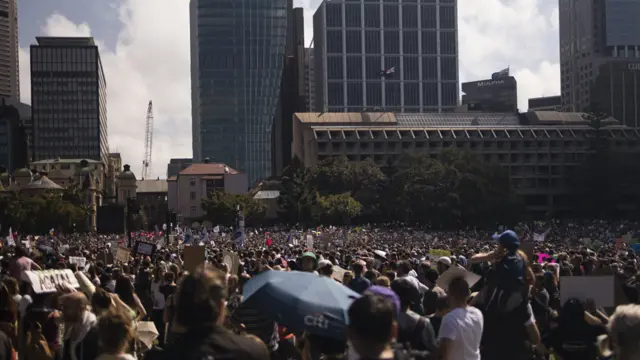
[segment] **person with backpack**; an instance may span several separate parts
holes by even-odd
[[[427,351],[434,354],[431,358],[435,358],[437,346],[434,330],[428,318],[421,316],[410,310],[410,308],[415,298],[416,288],[404,278],[400,278],[393,281],[390,288],[398,295],[400,302],[400,311],[398,317],[398,328],[397,343],[402,344],[413,350]]]

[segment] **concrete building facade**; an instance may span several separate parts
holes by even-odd
[[[201,205],[201,199],[206,198],[208,194],[214,191],[219,190],[234,194],[244,194],[248,192],[249,186],[247,173],[243,173],[224,164],[216,163],[200,163],[191,165],[179,173],[178,176],[169,178],[167,183],[168,199],[168,208],[177,214],[178,222],[190,222],[201,218],[204,214]]]
[[[613,59],[602,64],[599,68],[599,73],[594,82],[592,89],[591,110],[596,113],[611,115],[625,125],[636,128],[640,127],[640,58],[635,60],[623,59]]]
[[[562,100],[560,94],[555,96],[551,96],[532,98],[528,99],[528,111],[560,111],[562,108]]]
[[[207,158],[217,162],[229,164],[247,173],[252,183],[256,180],[270,177],[272,170],[272,123],[277,110],[285,55],[288,9],[293,1],[287,0],[190,0],[192,113],[193,155],[195,163]]]
[[[459,105],[457,0],[429,1],[333,0],[324,0],[314,15],[314,54],[316,97],[316,112],[358,112],[364,109],[371,111],[378,109],[395,112],[451,112]]]
[[[89,37],[37,37],[37,44],[31,46],[31,75],[33,142],[34,160],[62,158],[84,158],[108,163],[107,107],[106,82],[98,48],[93,39]]]
[[[530,210],[544,213],[552,209],[560,210],[570,208],[570,187],[566,182],[567,174],[584,160],[590,151],[589,133],[590,129],[582,113],[529,112],[519,115],[512,113],[422,114],[364,113],[314,113],[294,114],[294,140],[293,153],[307,166],[312,166],[329,157],[345,155],[349,161],[361,161],[369,159],[380,165],[385,165],[389,160],[396,161],[405,153],[420,153],[436,158],[443,149],[453,147],[477,153],[484,162],[498,164],[508,170],[512,185],[523,197]],[[617,121],[607,120],[608,125],[605,135],[610,137],[615,150],[640,152],[640,133],[633,128],[617,125]]]
[[[314,48],[305,48],[304,50],[305,54],[304,61],[305,72],[304,77],[304,85],[306,97],[305,106],[305,111],[310,112],[315,112],[315,81],[314,52]]]
[[[20,100],[19,71],[19,50],[18,27],[18,13],[17,0],[0,0],[0,98],[8,98],[12,104],[17,104]]]

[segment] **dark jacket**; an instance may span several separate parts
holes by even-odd
[[[218,325],[214,326],[190,331],[184,336],[180,336],[175,343],[168,345],[164,350],[158,349],[153,349],[145,354],[145,360],[196,360],[213,358],[217,360],[226,359],[261,360],[267,360],[271,357],[264,343],[255,336],[248,336],[235,334]]]
[[[4,332],[0,331],[0,360],[12,360],[13,358],[13,350],[10,339],[9,338]]]

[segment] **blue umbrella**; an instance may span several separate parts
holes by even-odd
[[[243,288],[244,302],[281,324],[295,331],[306,331],[317,335],[335,338],[340,340],[344,340],[344,327],[348,323],[347,311],[353,300],[359,297],[360,295],[330,278],[304,272],[267,271],[248,281]]]

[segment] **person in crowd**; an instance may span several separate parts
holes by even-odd
[[[9,337],[14,348],[18,342],[18,307],[11,293],[5,283],[0,283],[0,332],[2,332]]]
[[[10,276],[18,280],[22,280],[23,276],[26,271],[35,270],[41,270],[41,267],[34,261],[28,257],[28,253],[24,247],[19,246],[14,249],[14,258],[9,270]]]
[[[302,271],[309,272],[316,272],[316,268],[318,264],[318,260],[316,256],[313,252],[306,252],[304,253],[303,253],[300,259],[300,263],[302,270]]]
[[[7,335],[2,331],[0,331],[0,360],[17,360],[17,356],[13,348],[11,341]]]
[[[164,267],[159,266],[155,269],[153,279],[150,286],[151,298],[153,303],[152,308],[151,320],[153,321],[157,329],[164,329],[164,324],[163,317],[165,305],[165,296],[161,290],[165,280],[165,272]],[[161,348],[164,343],[164,331],[159,331],[158,343]]]
[[[397,318],[398,328],[398,332],[397,341],[402,344],[409,344],[411,349],[435,353],[437,349],[435,334],[431,323],[428,318],[421,316],[410,310],[412,303],[416,299],[415,295],[416,291],[415,287],[405,278],[395,279],[390,288],[398,295],[400,303],[400,310]]]
[[[147,316],[146,310],[142,303],[135,292],[134,293],[134,288],[131,282],[127,277],[121,276],[116,280],[115,291],[121,301],[122,300],[132,311],[131,317],[137,321],[141,321]]]
[[[601,350],[604,356],[611,357],[616,360],[627,360],[640,359],[640,305],[634,304],[617,306],[615,313],[610,318],[607,327],[608,336],[601,336],[602,340],[600,346]]]
[[[270,356],[265,344],[256,336],[235,334],[222,326],[225,316],[225,304],[227,293],[226,283],[224,274],[208,268],[201,268],[185,277],[180,284],[176,294],[175,313],[175,321],[181,325],[186,335],[181,337],[161,351],[152,349],[145,356],[145,360],[206,359],[229,359],[268,360]]]
[[[354,274],[353,278],[349,281],[348,285],[350,289],[358,293],[362,293],[371,286],[371,282],[363,276],[364,270],[364,263],[361,261],[357,261],[352,265],[352,269]]]
[[[557,318],[545,342],[554,354],[564,360],[588,360],[597,359],[598,351],[596,344],[598,336],[606,333],[606,324],[596,317],[591,314],[587,309],[587,303],[576,298],[568,299],[560,310]]]
[[[451,310],[450,300],[448,295],[446,293],[441,296],[437,297],[435,304],[435,309],[433,314],[428,317],[430,321],[435,334],[436,338],[438,338],[440,329],[442,322],[443,317]],[[427,300],[426,296],[423,301],[424,302],[428,301]]]
[[[456,277],[450,281],[447,291],[450,297],[451,309],[442,319],[439,332],[439,351],[443,360],[480,360],[480,345],[483,333],[484,319],[481,311],[474,307],[468,305],[467,301],[470,294],[470,290],[469,285],[464,277]]]
[[[135,357],[127,353],[129,345],[133,340],[135,335],[134,325],[131,321],[129,314],[111,310],[99,318],[97,326],[98,330],[98,336],[101,352],[97,360],[135,360]]]
[[[62,315],[65,325],[62,360],[93,360],[97,358],[99,354],[99,349],[97,325],[97,317],[87,309],[88,301],[85,295],[80,292],[72,292],[61,297],[60,302],[62,309]]]
[[[396,317],[397,311],[391,300],[384,296],[376,295],[367,295],[359,298],[354,301],[349,308],[348,313],[349,322],[345,331],[349,349],[347,354],[349,360],[362,359],[379,359],[390,360],[396,358],[392,344],[396,339],[398,330],[397,326]]]
[[[317,271],[319,275],[324,276],[331,278],[332,278],[333,272],[333,265],[330,260],[325,259],[318,261],[318,266]]]
[[[390,279],[386,276],[381,276],[376,279],[375,284],[376,285],[388,288],[390,288],[391,284],[391,283]]]

